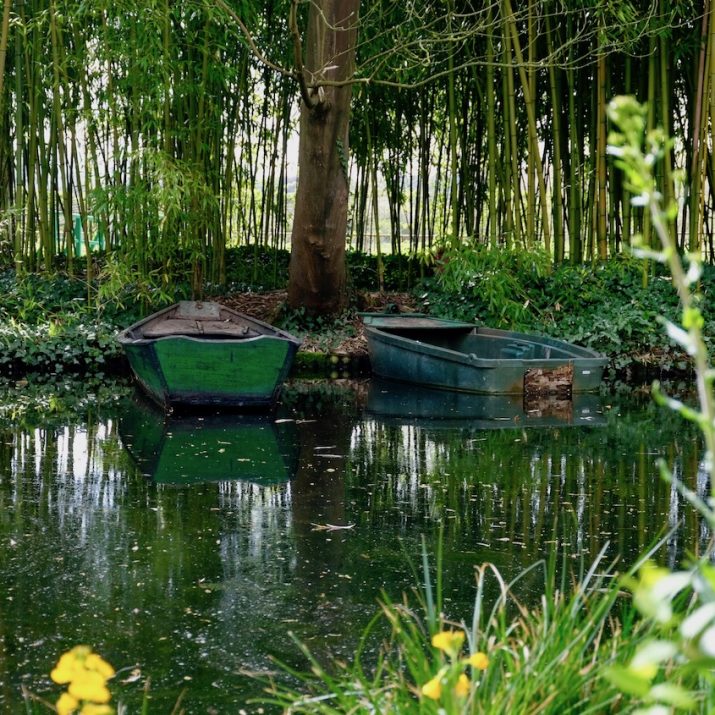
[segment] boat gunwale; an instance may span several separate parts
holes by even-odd
[[[217,346],[243,344],[251,343],[260,340],[273,340],[294,344],[297,349],[301,343],[276,335],[259,335],[241,338],[239,337],[234,338],[226,337],[213,337],[209,336],[205,337],[177,334],[163,336],[132,338],[128,336],[121,339],[118,335],[116,339],[124,344],[135,345],[140,345],[153,344],[160,341],[173,340],[185,340],[203,343]]]

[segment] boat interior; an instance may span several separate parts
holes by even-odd
[[[186,301],[178,304],[172,309],[140,325],[133,331],[137,337],[150,338],[157,338],[173,336],[184,336],[217,339],[243,339],[255,337],[266,333],[261,326],[245,319],[215,303]]]
[[[482,359],[512,359],[525,360],[570,359],[581,356],[577,351],[571,351],[545,343],[520,339],[508,334],[504,335],[480,334],[479,328],[448,327],[438,329],[403,328],[391,329],[381,329],[388,333],[429,345],[467,354],[473,354]]]

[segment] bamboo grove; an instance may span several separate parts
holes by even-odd
[[[648,123],[678,137],[658,176],[665,200],[678,199],[681,208],[671,227],[682,247],[713,256],[713,141],[715,125],[715,20],[709,1],[630,0],[562,0],[479,3],[468,0],[413,1],[362,0],[349,153],[345,160],[351,184],[349,247],[365,251],[421,252],[471,239],[480,243],[548,252],[555,262],[604,259],[622,252],[637,231],[649,239],[648,219],[633,205],[607,155],[606,103],[615,94],[634,94],[649,107]],[[295,50],[289,25],[292,9],[300,24],[306,14],[306,0],[226,3],[250,31],[250,40],[217,0],[85,0],[4,0],[0,41],[0,256],[19,272],[51,271],[64,264],[71,272],[79,257],[99,248],[107,254],[102,268],[107,286],[134,283],[139,291],[166,287],[179,273],[191,273],[193,285],[225,282],[225,249],[237,245],[288,248],[296,168],[292,165],[299,91],[291,76]],[[91,281],[95,264],[88,258],[85,267]]]

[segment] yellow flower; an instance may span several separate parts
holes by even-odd
[[[89,703],[84,705],[80,711],[79,715],[114,715],[114,709],[108,705],[104,704],[99,704]]]
[[[96,671],[106,679],[113,677],[115,673],[114,668],[96,653],[90,653],[87,657],[84,663],[85,668],[89,670]]]
[[[459,677],[457,683],[455,687],[455,691],[458,697],[465,697],[469,694],[470,688],[470,681],[468,677],[463,673]]]
[[[489,658],[485,653],[481,652],[476,652],[469,657],[467,662],[474,668],[480,670],[486,670],[489,664]]]
[[[68,693],[62,693],[55,705],[58,715],[69,715],[74,712],[75,712],[79,704],[77,700]]]
[[[441,674],[439,674],[423,685],[421,691],[423,695],[433,700],[439,700],[442,691],[441,678]]]
[[[460,631],[443,631],[433,636],[431,642],[434,647],[451,655],[455,655],[460,649],[464,640],[464,633]]]
[[[83,671],[86,666],[86,660],[92,657],[91,650],[88,646],[80,645],[73,648],[61,656],[57,664],[50,674],[53,681],[59,684],[64,684],[72,681],[77,675]],[[99,656],[95,656],[100,660]]]
[[[68,689],[70,694],[79,700],[91,701],[97,703],[105,703],[109,701],[111,697],[110,693],[106,686],[106,682],[102,675],[94,671],[84,670],[75,677],[70,684]]]
[[[88,673],[92,673],[105,681],[115,674],[113,667],[98,655],[92,652],[88,646],[77,646],[61,656],[57,664],[50,674],[52,678],[56,683],[62,684],[85,678]]]

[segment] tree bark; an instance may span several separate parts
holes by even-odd
[[[293,308],[304,308],[310,315],[325,315],[339,313],[346,305],[345,249],[348,201],[348,137],[351,85],[332,86],[321,82],[341,82],[349,79],[353,73],[359,4],[359,0],[316,0],[310,4],[306,42],[306,54],[303,69],[307,87],[301,106],[299,152],[299,176],[291,241],[291,255],[288,292],[288,303]]]

